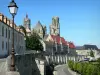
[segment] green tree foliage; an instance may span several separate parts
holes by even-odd
[[[71,70],[75,71],[81,74],[82,75],[100,75],[100,71],[99,67],[100,65],[98,64],[93,64],[93,62],[89,63],[90,62],[78,62],[68,61],[68,64]],[[100,59],[98,59],[98,63],[100,60]],[[72,63],[73,63],[74,64],[72,64]],[[73,68],[72,66],[73,65]]]
[[[40,41],[40,38],[38,34],[34,32],[32,32],[31,36],[27,36],[26,39],[26,48],[29,49],[39,51],[43,51],[43,47]]]
[[[38,34],[33,30],[31,35],[29,36],[27,36],[26,31],[26,30],[22,25],[18,26],[21,28],[19,29],[22,29],[24,33],[26,40],[25,39],[26,44],[26,48],[31,50],[42,51],[43,49],[43,47],[40,41],[41,40]]]
[[[21,24],[19,27],[20,27],[20,30],[21,28],[24,33],[25,37],[28,35],[26,35],[26,31],[25,26],[24,28]]]
[[[85,75],[86,74],[87,66],[88,68],[88,63],[83,63],[83,66],[82,75]]]
[[[93,67],[93,65],[89,64],[86,70],[86,75],[92,75]]]
[[[98,65],[97,64],[98,67],[100,71],[100,58],[97,59]]]
[[[91,49],[90,54],[91,55],[89,56],[94,57],[94,53]]]
[[[78,63],[77,65],[77,69],[78,73],[82,73],[82,67],[83,69],[82,64],[83,63]]]
[[[73,71],[73,68],[74,62],[70,60],[68,61],[68,65]]]
[[[74,62],[73,68],[75,72],[76,70],[77,72],[77,62]]]

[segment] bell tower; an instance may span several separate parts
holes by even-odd
[[[55,35],[60,36],[60,28],[59,17],[53,17],[52,20],[52,24],[50,26],[50,33],[51,35]]]
[[[29,19],[27,13],[26,16],[24,19],[24,27],[27,29],[31,30],[31,20]]]

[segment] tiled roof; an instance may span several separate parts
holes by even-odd
[[[71,42],[69,42],[69,47],[71,48],[75,48],[75,45]]]
[[[51,35],[51,36],[55,42],[58,42],[56,43],[60,44],[60,42],[65,45],[66,45],[66,42],[64,38],[59,36]]]
[[[66,45],[70,44],[69,45],[70,48],[75,48],[75,46],[72,42],[68,42],[62,37],[54,35],[51,35],[51,36],[53,39],[55,41],[59,44],[63,43],[61,44]]]

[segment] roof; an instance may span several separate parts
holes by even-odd
[[[71,42],[69,42],[69,47],[71,48],[75,48],[75,45]]]
[[[96,45],[85,45],[81,46],[76,46],[76,49],[79,50],[90,50],[90,49],[94,50],[98,50],[98,49]]]
[[[61,44],[66,45],[68,45],[68,43],[70,48],[75,48],[75,46],[72,42],[68,42],[62,37],[54,35],[51,35],[52,39],[59,44],[63,43]]]
[[[84,48],[87,49],[93,49],[98,50],[97,46],[95,45],[84,45]]]
[[[38,21],[35,27],[35,29],[42,28],[43,28],[43,27],[40,21]]]

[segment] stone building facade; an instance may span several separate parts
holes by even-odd
[[[60,28],[59,17],[53,17],[52,20],[52,24],[48,27],[51,29],[49,29],[50,31],[51,32],[47,33],[47,27],[44,25],[40,23],[42,22],[39,21],[37,22],[33,29],[40,37],[41,39],[40,40],[43,46],[43,51],[47,54],[45,55],[50,55],[63,54],[63,55],[66,54],[70,54],[68,55],[72,56],[76,55],[75,47],[74,43],[66,41],[62,36],[61,38],[60,32]],[[30,29],[29,25],[30,26],[29,24],[26,23],[26,24],[24,22],[24,26],[26,26],[26,27],[25,27],[27,31],[27,28]],[[25,25],[27,24],[28,25],[28,26]],[[30,31],[32,32],[31,29]],[[26,17],[27,19],[27,16]]]
[[[47,30],[45,25],[42,25],[40,21],[39,20],[33,29],[40,37],[43,41],[44,36],[47,34]]]
[[[0,14],[0,57],[2,57],[6,56],[10,54],[12,49],[12,30],[13,32],[12,25],[12,21],[5,16],[1,13]],[[14,43],[15,53],[19,54],[17,53],[23,53],[23,52],[25,49],[25,45],[24,36],[21,29],[19,29],[19,26],[18,28],[14,22],[14,40],[15,42]]]
[[[90,52],[93,51],[94,55],[95,58],[99,58],[100,56],[100,52],[97,46],[96,45],[92,45],[86,44],[88,45],[78,46],[76,48],[77,55],[81,57],[82,56],[85,58],[90,58]]]

